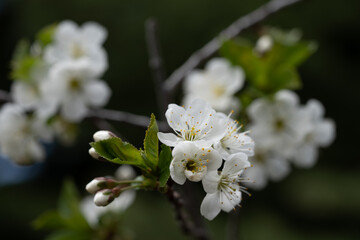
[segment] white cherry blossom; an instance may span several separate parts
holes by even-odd
[[[178,144],[172,151],[173,159],[170,165],[170,174],[172,179],[177,183],[181,185],[185,183],[186,179],[195,182],[201,181],[204,177],[209,171],[216,171],[220,167],[222,163],[222,158],[215,149],[209,148],[200,148],[192,142],[189,141]]]
[[[238,99],[234,97],[234,94],[242,88],[244,81],[244,72],[240,67],[231,65],[229,61],[223,58],[215,58],[208,62],[204,70],[195,70],[188,75],[184,82],[184,102],[185,106],[189,105],[194,99],[199,98],[209,102],[214,109],[218,111],[228,112],[232,109],[237,109],[240,107],[240,103]]]
[[[169,133],[158,133],[158,137],[161,142],[169,146],[173,147],[182,142],[187,141],[191,141],[201,147],[209,147],[219,141],[226,134],[226,126],[220,122],[216,113],[207,102],[200,99],[195,99],[186,109],[175,104],[170,104],[165,114],[169,125],[175,132],[177,134]]]
[[[230,156],[228,160],[225,162],[223,170],[220,174],[215,170],[208,173],[202,181],[204,189],[207,193],[201,205],[200,211],[203,216],[209,220],[214,219],[220,212],[222,210],[228,213],[241,203],[242,196],[242,191],[247,193],[245,188],[239,184],[242,182],[250,181],[241,177],[244,170],[250,166],[247,156],[243,153],[238,153]]]
[[[269,181],[270,180],[275,181],[279,181],[283,179],[290,173],[291,169],[289,161],[281,155],[268,149],[260,148],[262,147],[256,143],[255,151],[255,155],[249,159],[253,166],[244,172],[244,177],[248,178],[253,180],[253,182],[248,182],[244,184],[253,189],[260,190],[266,187]]]
[[[89,22],[85,23],[80,27],[72,21],[66,20],[59,24],[53,36],[53,43],[46,47],[44,54],[45,61],[52,65],[55,64],[66,61],[86,60],[92,63],[95,71],[100,74],[104,72],[108,66],[106,52],[103,48],[102,45],[108,35],[106,29],[97,23],[93,22]]]
[[[98,73],[92,68],[92,64],[85,60],[81,61],[68,61],[55,65],[50,71],[49,80],[43,84],[41,90],[51,109],[49,112],[54,114],[59,107],[60,109],[60,115],[66,120],[72,122],[78,122],[82,120],[90,107],[100,107],[106,104],[110,97],[111,91],[105,82],[98,79]]]
[[[220,154],[225,160],[232,154],[240,152],[244,153],[248,156],[254,156],[254,146],[255,144],[252,138],[247,135],[250,131],[243,132],[239,132],[242,126],[238,126],[239,122],[230,118],[231,113],[227,116],[222,113],[217,113],[219,120],[223,124],[227,126],[227,131],[225,135],[219,142],[214,145],[214,147]]]
[[[282,90],[275,94],[272,100],[263,98],[253,101],[247,110],[251,122],[249,126],[253,138],[256,139],[256,143],[267,149],[270,149],[278,154],[282,155],[286,158],[292,157],[298,145],[302,140],[309,127],[307,124],[303,114],[301,114],[298,97],[295,93],[287,90]]]
[[[0,111],[0,152],[8,157],[16,163],[24,165],[43,161],[46,155],[42,142],[48,142],[52,140],[52,131],[45,125],[46,124],[34,116],[30,116],[26,114],[24,109],[18,105],[9,103],[4,105]]]
[[[335,124],[333,120],[324,118],[324,108],[322,104],[318,101],[314,99],[310,99],[303,109],[302,113],[307,119],[306,123],[309,127],[309,128],[304,137],[303,140],[298,147],[292,159],[295,165],[299,167],[303,167],[307,168],[311,167],[316,163],[318,155],[318,147],[325,147],[331,144],[335,137]]]

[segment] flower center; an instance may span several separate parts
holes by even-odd
[[[81,86],[80,80],[76,78],[72,78],[69,82],[69,89],[73,91],[76,91],[80,90]]]
[[[84,56],[85,52],[84,51],[80,44],[76,43],[75,42],[72,46],[71,53],[72,57],[76,59],[81,57]]]
[[[213,88],[213,92],[216,97],[220,97],[220,96],[224,95],[225,91],[225,87],[223,86],[218,86],[220,85],[216,86]]]
[[[285,126],[285,122],[281,119],[277,119],[274,123],[274,127],[276,131],[280,131],[284,130]]]
[[[186,165],[186,169],[193,172],[197,170],[197,166],[195,165],[197,165],[195,161],[193,160],[188,160]]]

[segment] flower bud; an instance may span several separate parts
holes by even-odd
[[[97,131],[93,136],[95,142],[108,139],[115,137],[117,136],[113,133],[109,131],[105,130],[100,130],[102,131]]]
[[[94,158],[95,159],[99,159],[100,157],[100,155],[96,152],[94,148],[90,148],[89,151],[90,156]]]
[[[115,175],[116,179],[123,180],[130,180],[135,178],[136,177],[136,173],[132,167],[128,165],[122,165],[116,170]]]
[[[94,194],[98,192],[98,191],[102,189],[99,185],[99,184],[103,182],[103,180],[96,178],[94,179],[86,185],[86,189],[89,193]]]
[[[270,50],[273,46],[273,39],[268,35],[264,35],[260,37],[256,43],[255,50],[256,52],[260,54],[264,54]]]
[[[94,203],[98,206],[106,206],[112,202],[115,198],[111,190],[107,189],[104,190],[100,191],[99,191],[95,194],[94,199]]]

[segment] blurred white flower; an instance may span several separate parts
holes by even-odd
[[[268,149],[263,149],[256,143],[255,151],[255,155],[249,159],[253,167],[248,169],[244,173],[244,177],[248,178],[253,180],[253,182],[248,182],[244,184],[250,188],[259,190],[265,188],[269,180],[275,181],[279,181],[286,177],[290,172],[291,169],[289,161],[281,155],[275,153]]]
[[[228,112],[232,109],[237,109],[240,107],[240,103],[238,99],[234,97],[234,94],[242,88],[244,81],[244,72],[240,67],[231,65],[229,61],[223,58],[215,58],[208,62],[204,70],[197,70],[190,73],[184,81],[184,103],[187,107],[194,99],[199,98],[209,102],[216,111]]]
[[[175,104],[170,104],[165,114],[169,125],[175,132],[177,134],[169,133],[158,133],[158,137],[161,142],[169,146],[174,147],[179,143],[185,141],[191,141],[200,147],[209,147],[222,139],[226,132],[226,126],[220,122],[215,111],[211,108],[210,104],[200,99],[195,99],[186,109]]]
[[[240,133],[241,126],[238,126],[238,121],[234,120],[230,118],[231,114],[227,116],[222,113],[217,113],[219,120],[227,127],[227,131],[225,135],[219,142],[214,145],[214,147],[226,161],[231,154],[242,152],[249,156],[254,156],[254,146],[255,144],[252,138],[247,135],[249,131]]]
[[[187,178],[191,181],[196,182],[201,181],[206,174],[210,171],[216,171],[220,167],[222,163],[222,159],[218,152],[211,148],[200,148],[192,142],[188,141],[189,142],[183,142],[178,144],[172,151],[173,159],[170,165],[170,173],[171,177],[176,183],[180,184],[184,184]]]
[[[309,128],[304,137],[303,140],[298,147],[292,159],[295,165],[299,167],[303,167],[307,168],[312,167],[316,163],[318,155],[318,147],[325,147],[331,144],[335,137],[335,124],[333,120],[329,119],[324,119],[324,107],[318,100],[312,99],[303,107],[302,114],[306,117]]]
[[[104,81],[98,80],[98,73],[94,71],[93,66],[90,62],[85,60],[81,61],[67,61],[57,64],[50,70],[49,79],[41,85],[41,91],[51,109],[47,111],[54,114],[59,106],[60,108],[60,115],[66,120],[72,122],[79,122],[84,118],[90,106],[91,107],[100,107],[106,104],[109,99],[111,93],[110,89]]]
[[[243,153],[238,153],[230,156],[228,160],[225,162],[224,167],[220,175],[217,170],[209,172],[202,181],[204,189],[207,193],[201,205],[201,209],[200,210],[202,215],[209,220],[214,219],[219,213],[222,210],[226,212],[229,212],[239,205],[242,199],[242,195],[241,190],[247,193],[245,188],[239,184],[242,182],[250,181],[241,177],[244,170],[250,166],[247,156]]]
[[[52,65],[60,62],[69,61],[86,60],[92,63],[93,68],[98,74],[102,74],[108,67],[106,51],[103,49],[102,45],[108,35],[106,29],[97,23],[93,22],[89,22],[85,23],[80,27],[72,21],[67,20],[62,22],[58,25],[53,37],[53,43],[46,47],[44,54],[45,61]]]
[[[0,111],[0,152],[5,155],[18,164],[31,164],[31,163],[43,161],[45,157],[45,151],[41,142],[46,142],[51,141],[53,133],[46,125],[45,123],[34,116],[28,116],[23,108],[18,105],[9,103],[4,105]]]
[[[287,90],[282,90],[275,94],[274,99],[267,99],[263,98],[253,101],[247,110],[251,122],[249,126],[251,130],[251,135],[259,145],[266,149],[270,149],[278,154],[283,156],[286,158],[293,157],[296,149],[298,145],[302,140],[309,127],[303,114],[301,114],[298,97],[295,93]]]

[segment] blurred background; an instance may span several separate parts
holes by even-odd
[[[317,41],[319,50],[299,68],[304,88],[298,92],[303,103],[312,98],[320,100],[326,108],[326,116],[334,119],[337,126],[337,137],[331,147],[321,150],[318,163],[312,170],[296,169],[282,182],[272,183],[262,192],[252,191],[253,197],[246,198],[240,211],[240,235],[245,239],[360,239],[360,182],[358,140],[360,133],[358,125],[358,115],[360,107],[359,81],[360,57],[360,0],[337,1],[313,0],[300,3],[275,14],[261,24],[285,29],[298,28],[303,31],[305,39]],[[147,18],[154,17],[159,21],[160,37],[166,69],[169,74],[186,60],[190,55],[236,19],[266,2],[262,0],[243,1],[217,0],[155,0],[151,1],[137,0],[120,1],[110,0],[0,0],[0,88],[8,91],[11,83],[9,76],[11,55],[18,40],[25,38],[33,40],[37,31],[49,24],[67,19],[71,19],[80,24],[90,20],[97,21],[108,29],[109,34],[105,44],[109,60],[109,68],[104,77],[114,92],[107,108],[147,115],[158,112],[149,68],[144,32],[144,23]],[[83,122],[75,145],[70,147],[58,145],[50,146],[50,154],[46,163],[34,166],[9,168],[7,160],[0,163],[0,233],[2,239],[43,239],[47,232],[32,230],[30,223],[43,212],[57,206],[57,200],[63,179],[69,176],[73,178],[81,193],[86,196],[84,186],[94,177],[113,174],[117,166],[93,160],[88,154],[89,143],[96,129],[91,122]],[[126,213],[125,224],[135,232],[138,239],[170,239],[186,239],[177,226],[171,207],[166,198],[155,192],[138,192],[137,199]],[[114,123],[117,129],[126,139],[138,147],[142,146],[145,129],[122,124]],[[227,214],[222,214],[212,222],[207,222],[214,239],[225,239]],[[244,32],[243,36],[254,36],[259,25]]]

